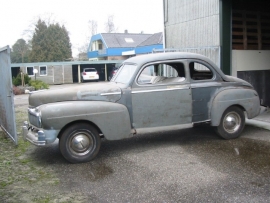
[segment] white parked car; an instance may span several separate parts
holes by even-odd
[[[94,68],[84,68],[82,73],[81,74],[81,80],[82,82],[87,81],[88,81],[92,80],[97,81],[99,80],[99,76],[98,71]]]

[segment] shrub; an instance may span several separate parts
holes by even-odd
[[[19,87],[15,86],[13,86],[13,94],[16,95],[24,94],[26,92],[24,90]]]
[[[49,85],[42,81],[38,80],[31,80],[29,84],[29,85],[34,87],[36,89],[34,90],[49,89]]]
[[[13,77],[12,80],[13,85],[18,86],[22,85],[21,74],[20,72],[16,77],[17,78]],[[32,80],[31,79],[27,74],[24,74],[24,83],[26,84],[30,84],[28,83]]]

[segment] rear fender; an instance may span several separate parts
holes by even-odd
[[[252,89],[235,88],[233,89],[227,89],[217,93],[212,102],[211,111],[210,110],[211,124],[213,126],[218,126],[220,122],[223,113],[228,107],[233,106],[239,106],[243,108],[246,112],[249,119],[254,117],[258,115],[260,111],[260,102],[259,97],[256,91]]]

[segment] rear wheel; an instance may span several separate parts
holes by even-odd
[[[238,107],[234,106],[232,106],[225,110],[225,111],[222,116],[219,126],[217,126],[216,130],[219,135],[225,139],[234,139],[239,137],[241,133],[244,128],[245,124],[245,118],[243,110]]]
[[[92,126],[88,124],[84,123],[78,123],[80,124],[75,124],[67,128],[63,133],[60,139],[59,146],[62,154],[69,162],[74,163],[87,162],[91,160],[96,156],[99,151],[100,147],[100,137],[96,129]]]

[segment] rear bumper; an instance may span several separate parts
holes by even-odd
[[[31,127],[27,121],[25,121],[22,127],[22,135],[24,140],[27,141],[28,141],[37,146],[44,146],[46,145],[54,142],[57,136],[58,131],[53,130],[49,130],[49,131],[41,129],[37,129],[32,126]]]
[[[94,76],[89,77],[91,76],[83,76],[83,80],[99,80],[99,75],[96,75]]]

